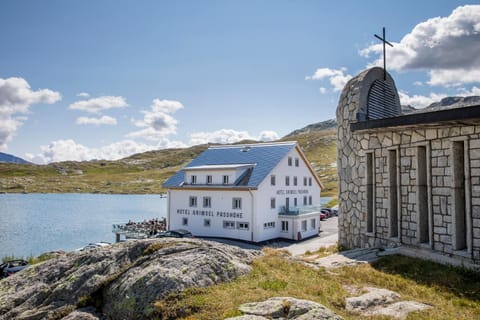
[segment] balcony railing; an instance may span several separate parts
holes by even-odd
[[[321,208],[321,206],[314,206],[290,207],[282,206],[279,211],[279,215],[300,215],[307,214],[315,212],[320,212]]]

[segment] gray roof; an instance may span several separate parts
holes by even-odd
[[[257,187],[265,178],[286,155],[290,150],[294,149],[297,144],[296,142],[284,142],[282,143],[260,144],[221,146],[210,147],[189,163],[185,168],[186,169],[193,167],[233,165],[238,164],[242,165],[247,164],[255,164],[248,173],[249,177],[244,177],[238,180],[243,187]],[[185,171],[181,170],[163,184],[163,187],[170,188],[181,187],[184,181]]]

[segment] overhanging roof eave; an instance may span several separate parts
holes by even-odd
[[[351,130],[356,131],[372,129],[378,129],[394,127],[429,124],[453,121],[472,120],[478,120],[480,123],[480,105],[474,106],[426,112],[422,112],[403,115],[395,117],[362,121],[351,123]]]

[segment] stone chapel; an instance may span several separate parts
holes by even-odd
[[[403,114],[394,80],[383,68],[375,67],[362,72],[348,82],[342,92],[336,112],[338,127],[339,218],[339,245],[349,248],[398,247],[401,254],[428,258],[442,262],[476,267],[480,267],[480,105]]]

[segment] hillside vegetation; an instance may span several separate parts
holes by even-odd
[[[71,161],[54,163],[46,165],[0,163],[0,193],[96,193],[135,194],[153,194],[163,192],[162,183],[169,177],[179,170],[208,147],[208,145],[199,145],[188,148],[180,149],[168,149],[137,154],[120,160],[113,161],[99,160],[80,162]],[[285,137],[280,141],[297,140],[326,188],[321,195],[335,195],[337,188],[336,157],[336,132],[331,126],[306,130],[300,129]]]

